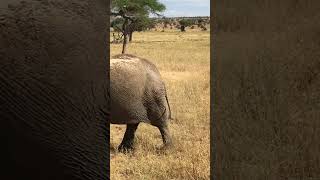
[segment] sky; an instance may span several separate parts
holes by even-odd
[[[163,14],[167,17],[190,16],[210,16],[210,0],[160,0],[158,1],[162,3],[166,6],[166,10]]]

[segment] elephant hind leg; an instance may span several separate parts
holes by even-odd
[[[125,133],[122,141],[118,148],[119,151],[121,152],[125,152],[133,150],[134,139],[136,130],[137,130],[139,123],[135,123],[137,124],[127,124],[126,131]]]
[[[164,147],[168,147],[172,146],[172,140],[170,135],[169,130],[167,123],[168,122],[164,122],[162,123],[160,124],[162,125],[157,125],[158,128],[161,134],[164,146]]]

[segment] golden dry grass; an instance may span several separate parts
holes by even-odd
[[[111,147],[111,179],[121,180],[122,179],[209,179],[210,163],[209,151],[210,149],[210,86],[209,82],[210,72],[210,32],[192,31],[182,33],[177,31],[159,32],[147,32],[135,33],[133,37],[133,42],[129,44],[127,53],[132,54],[148,59],[157,66],[167,86],[168,96],[172,111],[173,119],[169,124],[174,143],[174,147],[172,149],[160,152],[155,149],[162,144],[161,136],[157,128],[147,124],[141,124],[138,129],[136,135],[135,144],[136,150],[131,154],[124,154],[120,153],[116,150],[122,139],[125,130],[125,126],[111,125],[111,137],[110,141]],[[111,56],[121,52],[121,44],[111,44]]]

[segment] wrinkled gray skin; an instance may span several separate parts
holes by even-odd
[[[15,179],[46,180],[93,180],[108,179],[109,169],[109,126],[108,119],[110,115],[109,110],[108,88],[107,33],[107,22],[108,2],[103,0],[0,0],[0,128],[0,157],[2,165],[0,173],[0,179],[7,180]]]
[[[110,85],[111,105],[111,124],[127,124],[126,132],[118,149],[121,151],[125,151],[132,150],[133,148],[134,135],[140,122],[145,122],[158,127],[162,136],[164,147],[170,146],[172,142],[169,134],[168,125],[168,120],[170,118],[170,108],[166,92],[165,85],[161,78],[160,74],[155,65],[144,59],[136,57],[132,55],[117,55],[110,59],[110,79],[111,87]]]

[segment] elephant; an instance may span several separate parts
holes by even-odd
[[[0,179],[64,180],[86,180],[109,179],[109,132],[110,104],[108,39],[107,30],[109,3],[103,0],[1,0],[0,5],[0,120],[0,140],[1,144],[0,157],[2,165]]]
[[[126,124],[126,130],[122,141],[118,148],[120,152],[133,151],[134,136],[140,122],[148,123],[157,127],[160,131],[164,144],[163,148],[171,147],[172,143],[168,127],[168,119],[171,119],[171,112],[165,85],[156,66],[147,60],[130,54],[122,54],[113,56],[110,60],[110,82],[111,110],[111,124]]]

